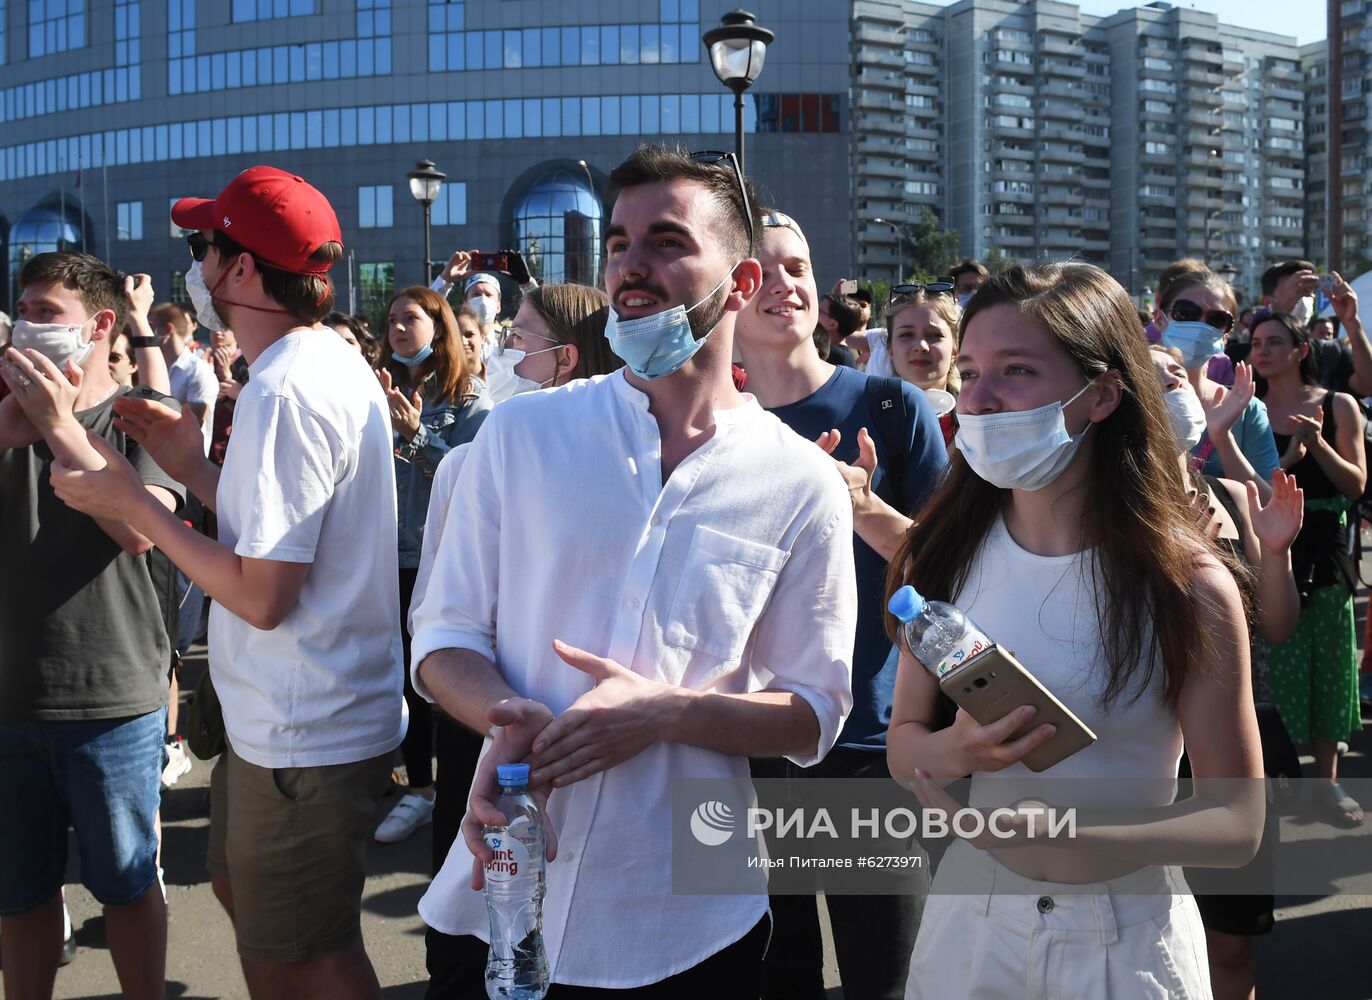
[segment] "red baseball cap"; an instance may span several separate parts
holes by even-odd
[[[239,173],[214,199],[182,198],[172,206],[171,220],[183,229],[220,231],[270,266],[294,274],[323,274],[333,264],[312,262],[309,258],[326,242],[343,243],[338,220],[326,197],[302,178],[271,166],[256,166]]]

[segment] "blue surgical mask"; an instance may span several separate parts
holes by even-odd
[[[392,359],[409,368],[414,368],[421,364],[431,356],[433,352],[433,345],[432,340],[413,355],[406,356],[391,352]]]
[[[697,340],[690,326],[688,314],[710,299],[732,276],[736,263],[716,285],[690,308],[680,304],[662,312],[621,322],[612,307],[605,328],[605,335],[614,354],[623,360],[635,375],[647,381],[657,380],[679,371],[704,344],[714,327]]]
[[[1201,321],[1181,321],[1170,318],[1167,327],[1161,332],[1162,342],[1165,346],[1175,348],[1181,352],[1183,365],[1189,371],[1203,367],[1211,356],[1222,353],[1225,333]]]

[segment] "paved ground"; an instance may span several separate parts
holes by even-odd
[[[246,997],[233,948],[230,925],[213,898],[203,864],[208,828],[207,784],[210,765],[196,761],[194,769],[163,797],[164,853],[170,912],[167,997],[179,1000]],[[1372,996],[1372,963],[1368,957],[1368,938],[1372,925],[1372,896],[1333,895],[1315,898],[1279,898],[1276,930],[1258,943],[1258,989],[1260,996],[1278,998],[1317,997],[1321,1000],[1369,1000]],[[427,829],[398,845],[371,844],[368,855],[369,876],[363,903],[364,936],[387,999],[421,998],[425,981],[422,927],[415,908],[428,880],[430,841]],[[103,921],[95,901],[78,885],[67,888],[79,949],[75,962],[58,973],[57,998],[117,998],[117,983],[104,942]],[[1352,752],[1344,758],[1343,773],[1350,778],[1372,779],[1372,728],[1367,728],[1354,739]],[[1315,850],[1330,828],[1299,815],[1283,818],[1283,843],[1308,841]],[[836,988],[837,978],[826,930],[827,985]],[[204,661],[196,660],[188,673],[188,689],[193,686]],[[1359,600],[1359,638],[1365,601]],[[840,1000],[840,990],[833,988],[829,1000]],[[387,799],[377,818],[395,801]]]

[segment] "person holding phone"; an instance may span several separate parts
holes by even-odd
[[[939,728],[939,683],[905,647],[901,652],[888,745],[890,770],[927,808],[960,809],[941,783],[971,775],[971,809],[1009,806],[1036,795],[1055,807],[1076,807],[1075,837],[1050,843],[1030,838],[1022,811],[1008,840],[988,835],[953,843],[939,866],[912,958],[907,998],[1020,993],[1029,981],[1044,995],[1134,998],[1142,976],[1155,978],[1169,995],[1209,996],[1203,927],[1176,865],[1239,867],[1254,855],[1262,830],[1262,785],[1254,780],[1217,786],[1210,778],[1257,779],[1263,773],[1250,688],[1245,604],[1233,576],[1189,509],[1160,387],[1127,294],[1107,273],[1086,263],[1010,268],[989,278],[966,308],[960,325],[958,433],[949,475],[919,514],[892,561],[888,591],[910,583],[923,595],[956,604],[1100,737],[1094,744],[1035,775],[1022,759],[1055,738],[1053,726],[1039,725],[1013,740],[1033,714],[1020,705],[986,726],[959,710],[952,724]],[[1197,783],[1194,796],[1173,803],[1183,738]]]
[[[501,282],[496,272],[507,274],[525,295],[539,285],[532,275],[523,254],[516,250],[504,250],[497,253],[484,253],[478,250],[454,251],[444,269],[429,287],[446,298],[453,286],[463,281],[463,301],[476,315],[481,326],[480,376],[484,381],[487,376],[486,363],[498,345],[496,322],[503,307]]]

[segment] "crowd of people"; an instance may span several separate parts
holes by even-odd
[[[433,284],[396,290],[380,332],[335,308],[330,273],[343,239],[328,199],[301,178],[260,166],[171,211],[188,236],[190,311],[88,254],[60,250],[29,259],[0,372],[0,774],[13,807],[0,822],[0,941],[7,997],[48,998],[70,929],[61,895],[69,826],[80,844],[82,880],[105,910],[109,949],[126,998],[162,996],[168,917],[159,864],[158,790],[211,758],[208,869],[254,998],[379,996],[359,924],[367,841],[399,842],[432,823],[433,880],[422,900],[430,997],[484,996],[486,824],[498,825],[496,765],[525,761],[550,826],[543,932],[557,998],[821,997],[820,908],[826,908],[846,997],[1015,995],[1252,996],[1254,938],[1273,927],[1272,896],[1195,892],[1209,870],[1268,864],[1276,824],[1264,812],[1260,780],[1283,739],[1313,748],[1318,806],[1331,824],[1361,824],[1363,809],[1338,783],[1339,755],[1360,723],[1352,536],[1367,485],[1364,396],[1372,395],[1372,351],[1349,283],[1304,261],[1278,261],[1263,276],[1261,304],[1240,313],[1234,289],[1199,261],[1180,260],[1160,276],[1155,310],[1143,316],[1110,275],[1083,262],[989,268],[963,259],[937,279],[895,285],[885,302],[842,278],[823,294],[795,206],[762,206],[731,155],[641,146],[610,174],[603,286],[540,285],[514,251],[505,278],[475,269],[475,251],[456,251]],[[970,776],[973,808],[1008,806],[1040,777],[1022,762],[1055,734],[1020,706],[987,725],[951,707],[884,609],[902,585],[958,606],[1025,664],[1099,739],[1041,776],[1117,782],[1067,844],[959,839],[927,870],[893,870],[885,896],[673,893],[671,790],[678,779],[894,779],[927,807],[957,809],[944,784]],[[206,640],[210,670],[179,719],[179,658]],[[1138,788],[1170,788],[1182,766],[1198,781],[1184,800]],[[404,794],[375,821],[399,756]],[[1334,320],[1313,314],[1316,286],[1327,291]],[[1217,779],[1243,779],[1258,792],[1218,791]],[[910,839],[885,844],[891,854],[925,850]]]

